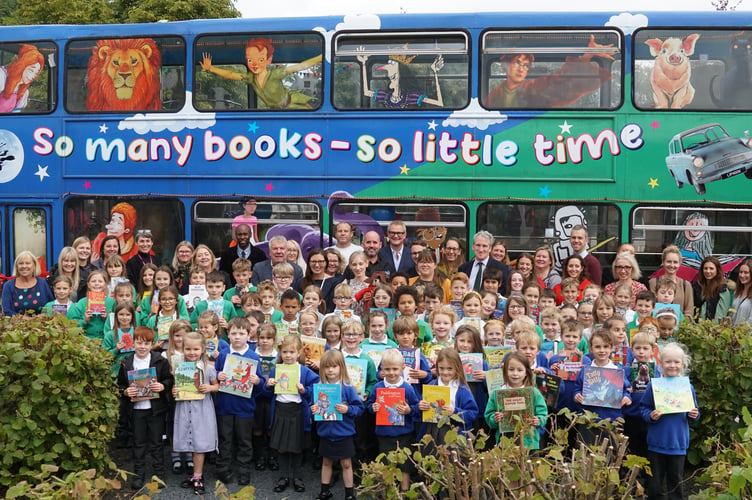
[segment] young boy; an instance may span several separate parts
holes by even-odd
[[[540,291],[540,296],[538,301],[538,305],[541,311],[548,307],[555,307],[556,303],[556,296],[554,290],[547,288],[545,288]]]
[[[222,371],[229,356],[237,356],[256,362],[255,370],[250,373],[248,381],[254,386],[249,397],[221,392],[217,392],[216,405],[219,452],[216,461],[216,473],[219,480],[226,484],[230,484],[232,480],[232,459],[234,455],[238,465],[238,484],[243,485],[250,484],[250,472],[253,459],[253,427],[256,398],[264,389],[262,370],[260,358],[248,344],[251,323],[244,317],[232,317],[228,324],[229,353],[220,353],[215,365],[221,385],[233,376]]]
[[[635,300],[635,308],[634,308],[636,315],[635,319],[626,326],[630,336],[638,331],[639,325],[643,318],[651,316],[655,307],[656,297],[650,290],[644,290],[637,293]]]
[[[142,488],[147,477],[151,477],[152,473],[165,479],[164,450],[162,437],[165,433],[165,416],[169,407],[167,395],[171,393],[174,381],[168,361],[157,352],[152,351],[155,335],[154,331],[147,327],[137,327],[134,331],[134,342],[135,352],[124,359],[118,374],[118,384],[124,396],[132,399],[129,401],[132,419],[133,441],[134,475],[131,481],[131,487],[137,490]],[[154,368],[157,376],[148,384],[149,390],[159,398],[140,401],[133,401],[140,389],[128,379],[128,371]],[[147,450],[152,461],[151,471],[147,470],[146,458]]]
[[[417,338],[420,330],[417,322],[412,316],[404,315],[397,318],[393,325],[393,331],[398,347],[405,357],[406,349],[414,349]],[[405,368],[405,375],[408,375],[411,380],[417,381],[411,384],[417,396],[420,398],[422,394],[422,384],[427,384],[431,382],[432,378],[430,370],[430,364],[418,348],[413,355],[419,359],[418,368],[411,367],[410,369]]]
[[[400,286],[394,293],[394,300],[398,310],[400,317],[407,317],[414,320],[418,301],[418,292],[416,288],[412,286]],[[427,342],[433,339],[432,333],[429,324],[422,320],[417,320],[417,324],[419,329],[417,333],[415,347],[420,347],[423,342]],[[397,340],[395,332],[395,340]]]
[[[202,301],[198,303],[191,314],[191,323],[196,329],[198,316],[203,312],[210,309],[216,313],[220,321],[220,328],[227,328],[229,320],[235,316],[235,306],[230,302],[223,299],[223,294],[225,290],[224,276],[221,272],[213,271],[206,277],[206,289],[208,296],[207,300]]]
[[[571,319],[563,322],[561,335],[562,343],[562,348],[559,353],[551,358],[549,365],[550,370],[562,379],[561,381],[559,397],[557,404],[556,411],[566,408],[573,412],[579,411],[579,407],[574,400],[575,380],[583,365],[590,365],[589,359],[584,357],[584,353],[580,346],[583,341],[583,325],[576,320]],[[564,419],[556,422],[565,423]]]
[[[558,309],[552,307],[541,310],[539,319],[541,328],[544,336],[542,340],[541,350],[549,360],[563,348],[563,344],[561,340],[561,315]]]
[[[352,288],[344,281],[335,286],[334,291],[334,302],[335,308],[333,312],[326,315],[324,318],[334,315],[340,318],[344,322],[353,319],[361,321],[360,317],[353,312],[352,307],[353,301],[352,294]]]
[[[453,276],[451,280],[450,287],[452,295],[452,300],[461,301],[463,297],[469,290],[469,278],[465,273],[459,272]]]
[[[189,274],[188,279],[188,283],[183,285],[180,290],[180,292],[185,302],[188,313],[191,314],[195,308],[195,307],[206,295],[206,275],[205,271],[198,269],[192,269]]]
[[[407,273],[398,272],[391,275],[390,283],[393,293],[398,288],[402,286],[407,286],[409,281],[409,277]]]
[[[276,288],[274,284],[270,279],[260,282],[257,288],[261,303],[261,310],[265,317],[267,323],[279,323],[283,317],[282,312],[276,309],[277,303]]]
[[[574,278],[565,278],[561,283],[562,304],[571,304],[577,306],[578,302],[578,298],[580,293],[579,286],[579,282]]]
[[[281,262],[273,266],[272,273],[272,281],[275,285],[278,301],[284,291],[291,288],[294,277],[294,270],[291,264],[287,262]]]
[[[684,316],[681,310],[681,306],[673,303],[676,292],[676,283],[668,277],[662,276],[657,280],[656,301],[653,313],[654,316],[658,310],[671,309],[676,312],[677,319],[677,323],[681,322]]]
[[[589,301],[593,303],[598,299],[602,293],[602,290],[600,286],[592,283],[586,286],[583,292],[582,301]]]
[[[261,299],[258,291],[251,291],[244,294],[241,298],[241,302],[240,306],[242,311],[246,315],[252,311],[261,311],[262,307]]]
[[[429,282],[424,286],[423,294],[424,312],[419,317],[419,319],[426,320],[429,318],[431,313],[442,305],[444,301],[444,292],[442,288],[435,283]]]
[[[236,316],[242,316],[244,313],[241,306],[241,302],[242,296],[251,291],[256,291],[256,288],[250,284],[250,279],[252,275],[252,263],[248,260],[243,258],[239,258],[232,262],[232,273],[236,283],[235,286],[225,291],[223,295],[223,299],[231,302],[235,308]]]
[[[665,309],[658,310],[655,316],[658,321],[658,331],[659,335],[655,342],[661,350],[667,343],[676,342],[676,330],[678,322],[674,309],[664,308]]]
[[[633,355],[633,360],[627,368],[628,378],[631,384],[630,392],[632,401],[631,405],[624,408],[623,415],[625,420],[624,427],[624,432],[629,438],[629,447],[630,453],[647,458],[647,424],[641,417],[640,404],[645,393],[646,389],[652,378],[661,376],[655,368],[655,363],[652,359],[655,343],[652,335],[645,332],[638,332],[631,338],[631,348]]]
[[[55,300],[45,304],[41,312],[48,315],[59,314],[66,315],[71,306],[75,303],[71,300],[72,288],[72,281],[69,277],[62,275],[58,275],[53,282],[53,289]]]
[[[302,304],[300,294],[293,289],[289,288],[283,292],[280,301],[280,308],[283,315],[279,322],[275,324],[277,331],[286,329],[288,334],[298,334],[298,315]]]
[[[531,328],[528,327],[517,333],[515,340],[515,350],[520,352],[527,358],[531,368],[534,373],[551,373],[548,367],[548,359],[544,354],[540,352],[541,344],[540,336],[536,333],[534,323]]]

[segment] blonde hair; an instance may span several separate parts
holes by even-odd
[[[429,318],[429,324],[433,325],[435,318],[440,315],[448,316],[453,325],[457,320],[457,316],[454,310],[451,306],[446,305],[442,305],[430,313]]]
[[[360,334],[364,334],[365,330],[364,326],[362,322],[355,320],[351,319],[345,322],[344,322],[341,328],[341,332],[343,333],[346,331]]]
[[[351,386],[351,383],[344,358],[343,354],[339,350],[332,349],[325,351],[320,360],[320,378],[322,383],[335,383],[337,382],[328,380],[325,369],[328,367],[338,366],[340,369],[340,381]]]
[[[185,334],[194,330],[189,320],[179,318],[172,323],[169,330],[168,334],[168,338],[167,359],[170,360],[172,356],[176,351],[176,348],[174,338],[176,332],[181,331],[184,333],[184,343],[185,341]]]
[[[671,342],[663,347],[659,356],[662,364],[666,357],[673,354],[679,356],[683,364],[681,374],[684,376],[688,374],[690,370],[691,360],[691,356],[686,351],[683,346],[675,342]]]
[[[30,251],[26,250],[19,253],[14,260],[13,271],[14,276],[18,276],[18,264],[23,261],[28,261],[34,263],[34,269],[33,276],[36,277],[41,273],[41,267],[39,262],[35,255]],[[76,265],[78,268],[78,262],[76,259]]]
[[[194,331],[190,331],[185,333],[183,337],[183,341],[184,349],[187,341],[196,341],[200,343],[202,351],[201,361],[206,362],[207,360],[205,340],[203,336],[198,332]]]
[[[384,351],[381,362],[381,367],[388,365],[392,366],[397,365],[401,367],[404,366],[404,357],[398,349],[394,348],[389,348]]]
[[[294,349],[298,352],[298,362],[304,365],[306,357],[299,335],[286,335],[282,340],[279,345],[278,352],[277,364],[282,364],[282,351],[283,349],[292,347]]]

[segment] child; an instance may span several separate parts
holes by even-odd
[[[71,299],[72,289],[73,283],[71,278],[60,273],[53,282],[53,292],[56,300],[46,303],[42,311],[43,313],[48,315],[59,314],[67,315],[67,313],[74,304]]]
[[[484,321],[495,319],[495,312],[499,309],[498,294],[496,291],[483,290],[480,292],[481,300],[481,319]],[[504,300],[504,304],[506,304],[506,300]]]
[[[110,286],[108,290],[110,296],[114,298],[114,287],[119,283],[126,281],[130,283],[126,275],[125,267],[125,263],[120,255],[113,255],[104,260],[104,268],[109,278]]]
[[[333,312],[326,315],[325,317],[334,315],[344,321],[352,319],[359,321],[361,321],[360,316],[356,315],[352,309],[353,299],[352,288],[345,281],[335,286],[334,291],[334,300],[335,308]]]
[[[239,258],[232,262],[232,274],[235,281],[235,286],[225,291],[222,298],[234,304],[236,317],[244,314],[242,308],[242,298],[247,292],[256,291],[256,287],[250,284],[250,279],[252,275],[252,265],[249,259]]]
[[[189,319],[188,315],[186,310],[179,314],[177,309],[178,303],[181,298],[177,289],[173,284],[161,289],[158,298],[158,307],[155,313],[149,316],[146,321],[144,326],[149,327],[157,333],[154,350],[163,350],[169,338],[169,330],[172,323],[178,319]]]
[[[323,420],[317,423],[316,428],[320,438],[318,452],[323,458],[321,473],[321,491],[317,499],[326,500],[333,498],[330,488],[334,460],[339,460],[342,470],[346,500],[355,500],[352,458],[355,454],[355,439],[356,429],[355,420],[363,411],[363,404],[350,381],[342,352],[331,350],[324,353],[321,359],[321,383],[340,385],[341,402],[333,406],[335,412],[342,414],[342,420],[334,421]],[[312,413],[317,414],[320,410],[318,398],[311,408]],[[351,319],[347,324],[355,322]]]
[[[369,286],[366,273],[368,262],[367,258],[364,252],[360,251],[355,251],[350,256],[348,265],[353,274],[353,278],[348,279],[348,283],[352,291],[352,297],[354,298],[357,293]]]
[[[555,418],[559,429],[569,424],[567,418],[558,414],[561,409],[565,408],[574,413],[581,411],[579,405],[574,400],[576,378],[582,367],[590,364],[590,359],[584,357],[585,351],[580,347],[585,339],[583,337],[583,325],[575,319],[568,319],[562,323],[562,339],[563,349],[556,355],[551,358],[549,365],[550,370],[556,375],[561,377],[559,397],[555,409],[557,413]],[[574,445],[573,435],[569,435],[568,444]]]
[[[372,301],[371,308],[384,309],[388,309],[393,307],[393,292],[391,288],[387,285],[383,284],[377,284],[374,290]]]
[[[483,281],[481,295],[484,296],[483,291],[495,293],[498,308],[503,311],[506,305],[506,298],[498,292],[499,287],[503,279],[503,273],[501,269],[494,267],[487,267],[483,272]]]
[[[612,336],[614,345],[611,358],[614,363],[618,365],[627,366],[631,364],[632,358],[632,354],[626,332],[626,323],[622,317],[618,316],[613,316],[604,322],[603,326]]]
[[[454,330],[454,325],[456,321],[456,315],[452,306],[442,306],[432,312],[429,318],[429,322],[434,336],[433,340],[422,345],[421,350],[428,361],[431,370],[432,378],[437,375],[435,364],[439,350],[452,345],[452,334]]]
[[[314,285],[308,285],[303,292],[303,297],[302,301],[303,305],[303,310],[312,310],[316,312],[319,318],[317,322],[323,321],[324,314],[326,311],[326,302],[320,288]]]
[[[583,291],[582,296],[582,301],[589,301],[594,303],[602,294],[601,286],[591,283],[586,286]]]
[[[147,262],[140,270],[137,286],[136,305],[137,313],[142,314],[141,305],[144,299],[151,297],[154,287],[154,278],[155,274],[158,269],[156,265]],[[144,311],[148,315],[149,311]]]
[[[203,473],[205,454],[216,450],[218,445],[217,424],[213,399],[206,396],[200,400],[176,401],[173,440],[173,448],[175,452],[192,452],[193,472],[191,477],[180,484],[182,488],[192,488],[196,495],[202,495],[205,491]],[[218,392],[219,386],[215,369],[212,364],[207,363],[206,356],[206,348],[204,338],[198,332],[187,332],[183,338],[183,354],[186,362],[195,362],[197,368],[203,372],[203,380],[197,390],[204,395],[213,392]],[[172,388],[173,397],[177,397],[178,391],[177,386]]]
[[[674,303],[677,285],[673,280],[662,275],[657,281],[656,300],[654,310],[654,314],[658,311],[666,309],[671,309],[675,311],[678,323],[682,322],[683,316],[680,305]]]
[[[568,319],[577,320],[578,318],[578,310],[577,306],[570,304],[566,304],[559,307],[559,310],[563,321],[570,320]]]
[[[289,334],[298,334],[298,315],[302,304],[300,294],[294,290],[290,288],[283,292],[280,298],[280,309],[283,315],[279,322],[280,326],[276,326],[279,331],[281,326],[282,331],[286,329]]]
[[[661,350],[668,344],[676,341],[676,330],[678,321],[674,311],[671,309],[664,309],[657,312],[655,317],[658,321],[658,332],[659,334],[656,343]]]
[[[273,266],[272,273],[272,281],[275,285],[276,293],[278,297],[286,290],[291,289],[294,277],[294,269],[290,263],[286,262],[281,262]]]
[[[655,296],[649,289],[638,292],[635,298],[635,310],[636,316],[627,326],[629,333],[636,332],[639,327],[640,323],[644,318],[652,316],[656,300]]]
[[[521,296],[513,296],[508,299],[506,309],[502,319],[503,323],[508,326],[516,319],[522,316],[528,316],[528,306],[526,300]]]
[[[400,286],[394,293],[394,299],[397,310],[401,317],[405,317],[414,319],[418,301],[418,292],[416,288],[412,286]],[[424,321],[418,319],[417,323],[419,330],[416,337],[416,347],[420,347],[423,342],[427,342],[433,339],[432,333],[429,325]],[[395,338],[396,341],[396,333]]]
[[[513,352],[508,355],[503,366],[504,385],[500,389],[515,389],[532,386],[533,414],[526,423],[531,427],[524,435],[523,440],[524,445],[530,449],[538,449],[540,445],[540,435],[546,424],[548,411],[545,400],[534,384],[534,376],[526,357],[519,353]],[[485,410],[485,420],[489,427],[496,430],[496,442],[500,441],[501,433],[499,424],[504,418],[503,412],[499,411],[496,395],[494,394],[488,400]]]
[[[206,279],[206,288],[208,296],[207,300],[200,301],[196,306],[191,314],[191,322],[195,328],[198,324],[197,320],[202,313],[209,310],[215,313],[219,319],[219,326],[223,329],[227,328],[227,323],[231,318],[235,316],[235,309],[232,303],[223,299],[223,295],[225,288],[224,275],[220,272],[214,271],[209,273]]]
[[[630,323],[634,318],[636,314],[634,310],[631,308],[632,292],[631,287],[626,284],[621,284],[616,287],[614,291],[614,298],[616,314],[624,318],[627,323]]]
[[[548,368],[549,360],[544,354],[540,352],[541,345],[541,341],[540,337],[535,330],[535,326],[531,319],[529,324],[523,320],[530,319],[522,317],[514,321],[511,326],[513,334],[515,338],[515,349],[526,357],[530,366],[534,373],[551,373]],[[521,327],[519,331],[516,330]]]
[[[315,310],[305,310],[300,312],[298,318],[298,328],[300,335],[305,336],[317,337],[318,329],[318,316]]]
[[[558,309],[554,308],[548,308],[540,311],[540,326],[543,332],[543,342],[546,343],[546,349],[543,349],[544,353],[549,360],[563,348],[561,337],[561,315]]]
[[[398,272],[391,275],[390,285],[392,290],[392,292],[396,292],[397,288],[404,286],[408,286],[409,277],[406,273]]]
[[[647,433],[647,423],[642,420],[641,409],[641,402],[645,394],[646,389],[652,378],[661,376],[655,368],[655,364],[652,360],[655,343],[653,336],[645,332],[638,332],[631,338],[631,347],[633,355],[633,360],[626,368],[631,386],[630,390],[632,404],[623,410],[624,421],[624,432],[629,438],[629,452],[647,459],[646,437]]]
[[[261,312],[262,304],[260,296],[257,291],[251,291],[245,293],[241,298],[240,304],[240,308],[242,312],[237,315],[248,315],[252,311],[256,311]],[[261,319],[262,317],[262,322],[267,321],[262,312]]]
[[[476,402],[477,408],[485,408],[488,397],[488,393],[485,381],[485,373],[489,368],[484,357],[480,371],[470,366],[466,368],[463,362],[463,368],[466,376],[466,380]],[[479,331],[475,327],[468,325],[463,325],[458,328],[455,336],[454,348],[459,354],[478,353],[483,355],[483,345]],[[473,427],[476,430],[482,426],[482,415],[479,414]]]
[[[165,479],[164,453],[162,439],[164,433],[165,416],[169,405],[167,396],[173,389],[173,379],[168,361],[159,354],[151,351],[154,339],[154,333],[150,328],[139,327],[134,330],[134,345],[135,351],[124,359],[118,374],[118,384],[124,396],[135,399],[140,389],[128,380],[128,371],[155,368],[156,378],[149,383],[148,387],[158,398],[134,402],[132,400],[130,407],[133,424],[133,442],[134,476],[131,481],[131,487],[136,490],[141,489],[147,477],[151,477],[146,465],[147,450],[152,462],[151,469],[155,475]]]
[[[368,315],[366,326],[367,326],[368,338],[364,340],[363,344],[372,345],[384,345],[387,347],[397,347],[397,343],[387,337],[388,315],[380,310],[372,309]]]
[[[254,244],[259,241],[258,236],[258,222],[257,218],[254,214],[257,208],[257,201],[251,197],[247,197],[240,202],[244,212],[234,218],[232,224],[232,236],[234,241],[237,241],[236,232],[236,228],[241,225],[247,225],[251,230],[251,236],[250,243]]]
[[[327,349],[334,349],[339,350],[341,347],[341,330],[343,323],[339,317],[335,316],[326,316],[321,327],[323,337],[327,340]],[[314,369],[318,372],[318,365],[314,365]]]
[[[455,349],[450,347],[441,350],[437,357],[437,369],[439,376],[429,385],[436,385],[450,388],[450,400],[441,410],[448,415],[456,414],[462,421],[458,429],[463,432],[471,429],[473,423],[477,418],[479,411],[472,393],[468,387],[465,378],[461,360],[459,355]],[[446,424],[441,426],[436,423],[427,423],[424,427],[424,433],[431,435],[437,445],[444,444],[445,435],[452,427],[458,424],[453,420],[448,420]],[[431,402],[421,399],[418,404],[418,409],[425,412],[431,408]]]
[[[162,351],[161,355],[168,360],[173,374],[175,370],[184,359],[183,349],[184,347],[184,336],[193,330],[189,320],[185,319],[178,319],[171,324],[169,332],[169,338],[166,351]],[[187,453],[181,453],[174,451],[174,446],[171,453],[172,465],[173,474],[183,474],[184,469],[193,470],[193,466],[192,457],[188,458]],[[167,418],[167,430],[171,443],[174,443],[173,436],[175,409],[175,401],[171,398],[170,403],[170,407]]]
[[[576,306],[578,302],[578,298],[580,294],[579,283],[575,278],[564,278],[561,283],[561,293],[562,297],[561,300],[560,305],[567,304],[571,304]]]
[[[415,342],[419,332],[419,327],[415,319],[409,316],[401,316],[395,320],[393,327],[393,333],[399,349],[412,349],[416,347]],[[432,378],[429,363],[419,348],[414,355],[419,359],[417,369],[414,365],[405,371],[408,378],[416,381],[411,384],[417,395],[421,396],[421,384],[426,384],[430,382]]]
[[[271,420],[271,406],[273,395],[268,389],[260,392],[256,400],[256,408],[254,416],[253,443],[253,448],[255,452],[255,468],[258,472],[268,468],[273,471],[277,471],[279,467],[276,455],[272,453],[269,447]],[[262,363],[271,359],[276,360],[279,354],[275,348],[276,342],[276,330],[273,324],[262,323],[259,327],[257,346],[255,350],[256,354],[262,359]],[[270,373],[262,366],[262,372],[266,378]]]
[[[219,317],[212,311],[208,310],[201,313],[197,319],[197,331],[202,335],[205,340],[205,346],[207,362],[213,365],[215,361],[221,353],[229,352],[229,344],[224,340],[219,338],[220,322]]]
[[[650,498],[683,498],[684,464],[689,443],[689,432],[688,419],[697,422],[700,418],[695,391],[691,386],[694,408],[687,413],[664,414],[656,409],[651,384],[647,388],[641,403],[641,411],[643,420],[648,423],[647,438],[647,446],[652,475],[648,490]],[[662,350],[660,358],[664,376],[669,377],[685,376],[689,366],[690,358],[678,344],[670,343]]]
[[[592,332],[595,326],[594,303],[589,301],[581,302],[577,311],[577,319],[583,324],[583,337],[589,341]]]
[[[360,346],[363,341],[365,330],[361,322],[353,320],[349,320],[342,325],[342,347],[341,351],[345,359],[359,359],[367,361],[364,392],[361,396],[362,402],[367,399],[377,381],[376,368],[371,358],[363,352]]]
[[[522,272],[518,270],[512,270],[509,274],[507,286],[507,297],[518,296],[522,296],[522,290],[525,282],[525,278]]]
[[[541,290],[540,295],[538,302],[539,309],[542,310],[548,307],[556,307],[556,297],[555,292],[551,289],[545,288]]]
[[[187,307],[189,314],[193,312],[194,308],[204,295],[206,290],[206,274],[204,270],[196,268],[192,268],[188,275],[188,279],[183,284],[180,290]],[[198,293],[202,294],[201,297]]]
[[[248,344],[255,350],[258,339],[258,333],[260,325],[264,323],[265,319],[263,313],[257,310],[252,310],[243,316],[242,314],[240,317],[245,317],[250,322],[251,328],[249,334],[249,339]]]
[[[602,294],[594,303],[594,322],[596,326],[602,325],[606,320],[614,315],[615,307],[613,296]]]
[[[306,445],[311,428],[311,409],[313,385],[319,382],[319,376],[298,361],[305,358],[299,336],[287,335],[281,342],[277,364],[296,365],[299,374],[295,394],[275,394],[271,407],[272,430],[270,440],[270,447],[278,452],[281,474],[273,490],[278,493],[285,491],[292,483],[296,492],[305,492],[305,485],[302,479],[298,477],[293,478],[293,474],[300,470],[302,452]],[[276,366],[270,374],[267,383],[267,387],[276,387]]]
[[[219,392],[216,399],[219,452],[216,462],[217,479],[228,485],[232,479],[231,467],[233,455],[238,463],[238,484],[245,485],[250,484],[250,473],[253,456],[253,424],[257,397],[263,389],[263,378],[260,358],[248,345],[251,323],[244,317],[233,317],[228,324],[229,352],[220,354],[216,362],[217,378],[221,382],[231,377],[222,371],[229,356],[237,356],[256,362],[256,368],[249,376],[248,381],[254,386],[249,397]]]
[[[484,337],[486,346],[504,346],[505,326],[500,320],[492,319],[493,320],[487,321],[484,327]]]
[[[420,415],[418,407],[419,399],[411,386],[405,382],[402,376],[404,363],[404,359],[398,350],[389,348],[385,351],[381,363],[381,372],[383,379],[376,384],[366,404],[368,411],[376,415],[381,409],[381,403],[377,401],[377,391],[381,388],[399,388],[404,389],[404,400],[397,403],[392,408],[397,414],[402,416],[402,425],[377,425],[374,432],[378,440],[379,453],[387,453],[400,447],[410,446],[413,442],[413,435],[415,422],[420,420]],[[400,466],[402,478],[400,487],[402,491],[407,491],[410,487],[410,474],[413,468],[412,463],[408,460]]]
[[[105,320],[115,305],[115,301],[111,298],[105,295],[104,302],[104,310],[100,313],[93,313],[88,302],[88,296],[83,297],[74,305],[69,308],[67,317],[73,321],[77,322],[79,327],[83,328],[86,336],[90,338],[103,339]],[[89,275],[87,279],[87,290],[90,292],[101,292],[106,294],[107,284],[107,276],[105,272],[101,270],[94,270]]]
[[[523,285],[522,294],[527,302],[530,309],[530,317],[538,324],[540,310],[538,304],[539,296],[540,298],[541,288],[537,281],[528,281]]]
[[[452,300],[461,300],[464,295],[469,291],[469,279],[466,274],[461,272],[457,272],[452,277],[450,287],[452,294]]]
[[[114,355],[113,375],[117,375],[118,370],[121,363],[125,358],[134,352],[133,344],[134,340],[133,336],[136,325],[135,319],[136,313],[132,303],[126,302],[115,305],[114,312],[114,322],[111,329],[106,332],[103,339],[102,347]],[[130,342],[126,339],[130,335]],[[126,348],[130,343],[130,348]]]
[[[482,299],[480,293],[473,291],[469,291],[462,299],[462,305],[463,317],[455,323],[454,328],[456,330],[463,325],[472,325],[481,332],[485,323],[481,318],[482,310]]]

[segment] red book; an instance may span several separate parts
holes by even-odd
[[[105,302],[106,292],[102,291],[101,292],[89,291],[87,294],[87,311],[94,315],[101,315],[105,313]]]
[[[379,410],[376,414],[376,425],[393,426],[405,426],[405,421],[404,415],[399,414],[394,408],[395,404],[405,404],[405,388],[376,388],[376,401],[380,406]]]

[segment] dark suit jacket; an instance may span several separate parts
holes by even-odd
[[[226,249],[221,255],[221,257],[219,269],[228,274],[231,278],[232,287],[235,283],[235,279],[232,275],[232,265],[235,260],[238,259],[238,247],[234,246]],[[264,252],[250,244],[250,254],[249,259],[254,267],[258,263],[263,261],[268,258]]]
[[[272,280],[272,267],[271,260],[268,259],[254,265],[253,274],[251,278],[251,284],[256,286],[261,282],[267,280]],[[302,269],[294,262],[286,261],[293,266],[294,274],[293,281],[290,287],[301,293],[301,285],[304,275]]]
[[[394,261],[392,255],[391,248],[388,244],[381,248],[379,252],[380,257],[383,263],[383,268],[390,276],[397,272],[402,272],[409,274],[411,268],[414,268],[414,263],[410,254],[410,249],[408,245],[403,245],[403,248],[399,268],[395,269]]]
[[[501,262],[489,257],[487,267],[494,267],[499,269],[502,271],[503,275],[501,282],[497,291],[506,297],[506,287],[510,270],[509,266]],[[472,269],[476,262],[475,259],[473,259],[459,266],[458,272],[464,272],[469,278],[472,272]],[[470,283],[469,286],[471,290],[474,283]]]

